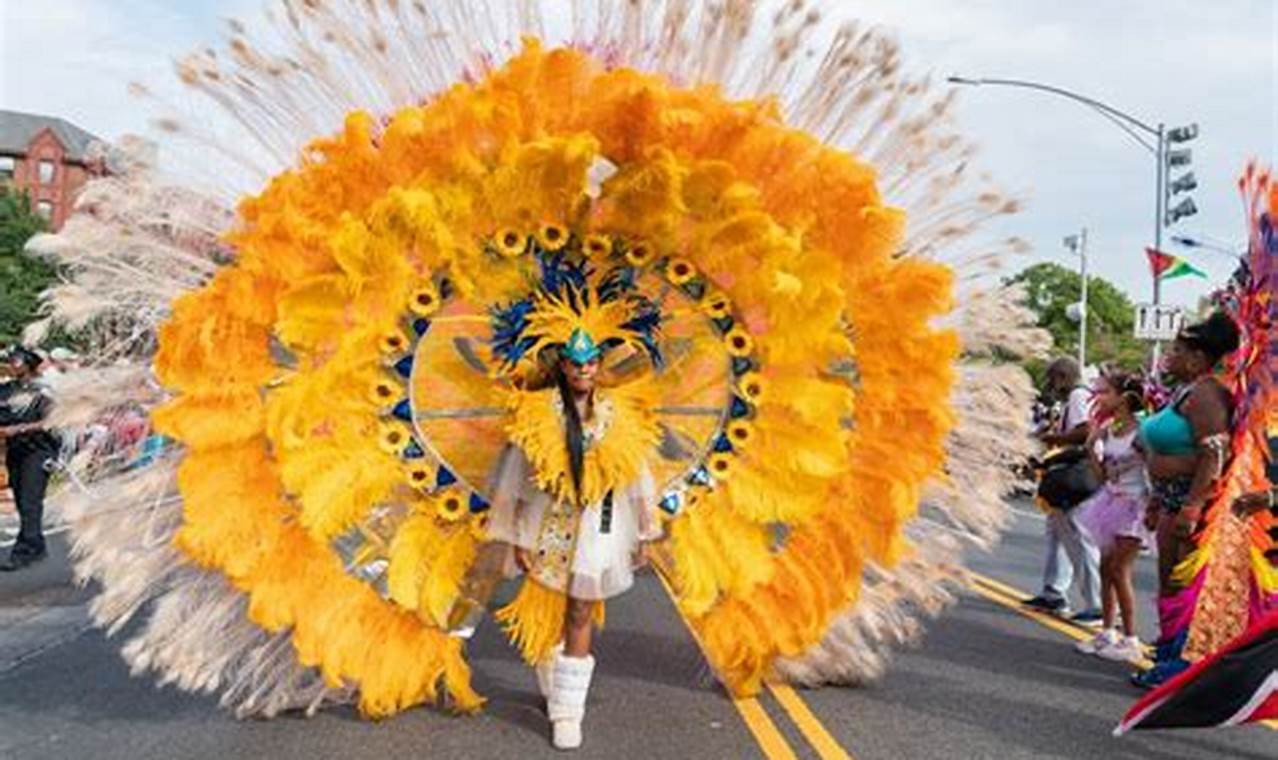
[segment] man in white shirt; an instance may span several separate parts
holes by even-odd
[[[1046,519],[1047,550],[1042,593],[1025,601],[1026,606],[1062,615],[1069,614],[1068,592],[1074,580],[1078,580],[1083,609],[1071,619],[1081,623],[1092,624],[1100,621],[1099,550],[1076,524],[1069,510],[1049,509]],[[1074,360],[1062,357],[1053,361],[1046,370],[1048,391],[1064,401],[1064,407],[1057,425],[1039,436],[1048,447],[1082,446],[1088,438],[1091,394],[1080,382],[1080,368]]]

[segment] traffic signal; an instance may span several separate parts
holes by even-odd
[[[1168,209],[1166,223],[1168,227],[1183,218],[1196,214],[1198,210],[1192,198],[1186,197],[1179,202],[1175,207]]]
[[[1163,222],[1164,226],[1170,226],[1181,219],[1194,215],[1199,211],[1191,197],[1185,197],[1173,207],[1171,203],[1173,196],[1192,191],[1197,187],[1197,182],[1192,170],[1174,179],[1164,179],[1164,206],[1166,210]],[[1198,125],[1193,123],[1188,125],[1170,129],[1166,134],[1163,150],[1164,170],[1164,177],[1168,177],[1172,168],[1186,168],[1192,163],[1192,151],[1186,148],[1170,149],[1166,145],[1183,143],[1193,140],[1198,136]]]

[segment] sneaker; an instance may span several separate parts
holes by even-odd
[[[1040,611],[1055,614],[1066,614],[1068,610],[1068,606],[1065,600],[1060,598],[1048,598],[1041,595],[1022,601],[1023,606]]]
[[[1098,648],[1096,654],[1100,657],[1107,660],[1126,663],[1135,665],[1144,659],[1144,646],[1137,636],[1127,636],[1118,638],[1109,645]]]
[[[1092,627],[1101,625],[1103,618],[1101,611],[1093,609],[1089,609],[1081,611],[1069,618],[1071,622],[1081,625]]]
[[[1190,667],[1190,662],[1180,658],[1158,662],[1151,668],[1143,672],[1132,673],[1131,681],[1134,685],[1144,689],[1152,689],[1161,685]]]
[[[1115,629],[1107,629],[1097,633],[1093,638],[1081,640],[1075,643],[1075,650],[1083,654],[1090,655],[1100,654],[1098,653],[1119,643],[1120,637]]]

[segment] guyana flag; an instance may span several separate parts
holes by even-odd
[[[1190,264],[1187,260],[1173,255],[1167,254],[1152,248],[1145,248],[1153,274],[1156,278],[1164,280],[1191,275],[1203,278],[1209,277],[1206,273]]]

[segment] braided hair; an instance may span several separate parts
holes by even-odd
[[[585,445],[582,419],[566,376],[562,369],[556,366],[554,370],[554,378],[562,403],[565,425],[566,445],[569,457],[569,471],[573,484],[576,500],[580,503],[584,465],[584,453]]]

